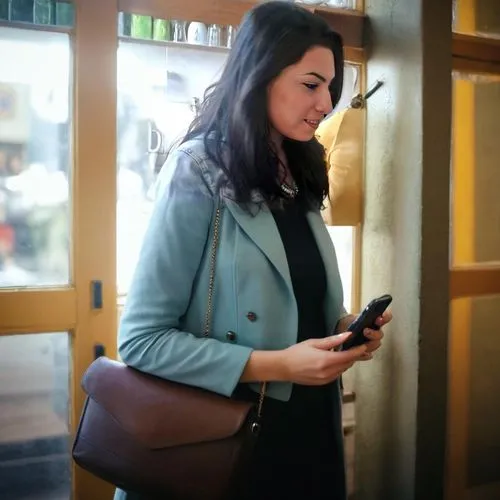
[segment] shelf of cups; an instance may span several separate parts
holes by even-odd
[[[161,19],[186,19],[198,21],[208,25],[212,24],[237,26],[246,12],[260,2],[253,0],[206,0],[202,1],[196,0],[118,0],[118,5],[120,12],[143,15]],[[325,19],[330,26],[341,34],[347,49],[362,50],[364,41],[363,36],[365,17],[363,13],[359,11],[332,7],[319,4],[309,5],[304,4],[304,6]]]
[[[140,43],[156,44],[168,46],[204,48],[210,50],[221,51],[228,50],[232,44],[237,28],[233,26],[222,26],[214,24],[207,25],[198,21],[170,20],[160,19],[138,14],[123,13],[119,13],[118,30],[120,39]]]

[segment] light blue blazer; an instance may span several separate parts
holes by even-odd
[[[230,397],[238,383],[252,350],[273,350],[284,349],[296,343],[298,331],[298,313],[285,251],[271,211],[264,207],[253,216],[231,201],[231,191],[226,186],[219,197],[213,193],[224,180],[223,172],[208,158],[202,139],[193,139],[171,153],[158,178],[156,203],[121,319],[118,343],[120,357],[128,365],[163,378],[203,388]],[[327,280],[327,290],[324,309],[328,331],[333,333],[340,316],[344,313],[342,288],[334,248],[319,211],[310,211],[307,217],[325,265]],[[210,253],[215,213],[220,203],[222,219],[216,266],[212,324],[209,338],[202,338],[209,290]],[[292,383],[268,383],[267,396],[286,401],[291,397]],[[133,498],[118,490],[115,498]],[[338,384],[334,384],[335,400],[339,403]],[[252,388],[258,392],[260,385],[254,384]]]
[[[138,369],[171,380],[203,388],[230,397],[238,383],[252,350],[284,350],[297,342],[298,313],[285,251],[271,211],[264,208],[252,215],[229,199],[232,195],[226,187],[221,197],[215,196],[216,187],[224,180],[223,172],[208,158],[202,139],[192,139],[172,153],[159,174],[156,203],[124,309],[119,330],[118,347],[120,356],[125,363]],[[325,265],[327,280],[327,290],[324,307],[328,332],[333,333],[340,316],[344,313],[342,287],[334,248],[319,211],[310,211],[307,217]],[[222,210],[222,221],[217,256],[212,321],[210,338],[202,338],[209,286],[210,254],[215,213],[219,203]],[[292,383],[269,383],[267,396],[285,401],[290,398]]]

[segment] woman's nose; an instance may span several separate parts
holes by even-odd
[[[324,115],[328,114],[332,111],[333,107],[332,102],[331,95],[328,89],[325,90],[327,91],[322,92],[319,100],[316,106],[316,110]]]

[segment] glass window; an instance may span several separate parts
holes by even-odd
[[[16,22],[22,22],[39,25],[48,25],[70,27],[74,27],[74,7],[70,0],[0,0],[0,20]]]
[[[26,499],[69,499],[71,495],[71,472],[69,418],[70,351],[68,334],[62,333],[44,333],[0,336],[0,496],[3,500]]]
[[[455,74],[453,81],[452,181],[452,265],[494,262],[500,262],[500,199],[497,192],[500,185],[500,170],[499,166],[500,146],[498,139],[498,117],[500,113],[500,78],[461,74]]]
[[[453,0],[453,30],[456,32],[473,35],[483,36],[491,38],[500,38],[500,2],[497,0]]]
[[[67,34],[0,27],[0,287],[67,285],[69,278],[69,212],[72,119],[70,101],[70,81],[71,59],[70,40]]]
[[[470,356],[469,385],[462,389],[468,392],[466,399],[467,403],[468,424],[467,483],[470,488],[482,485],[500,482],[500,429],[498,425],[500,418],[500,408],[498,404],[497,393],[500,386],[500,346],[497,333],[500,329],[500,318],[498,314],[500,307],[500,296],[482,296],[484,297],[465,298],[452,301],[452,313],[459,318],[450,334],[459,338],[469,339],[463,348]],[[462,376],[458,372],[462,367],[453,365],[451,375]],[[485,498],[499,498],[494,495]]]
[[[157,172],[164,162],[168,150],[182,135],[194,117],[198,103],[207,88],[218,76],[226,58],[226,52],[209,50],[194,47],[156,46],[121,41],[118,50],[118,146],[117,169],[118,180],[117,231],[117,266],[118,294],[125,294],[128,289],[151,212],[153,200],[152,188]]]
[[[344,295],[344,305],[347,311],[351,311],[352,284],[354,255],[354,249],[353,245],[354,237],[354,228],[347,226],[327,226],[328,231],[335,248]]]

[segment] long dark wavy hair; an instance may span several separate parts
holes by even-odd
[[[267,90],[270,83],[287,67],[300,61],[306,52],[315,45],[325,47],[333,51],[335,66],[335,76],[329,87],[333,106],[338,102],[342,91],[344,59],[342,39],[336,32],[332,31],[323,19],[292,3],[273,1],[261,4],[249,11],[242,22],[219,81],[208,88],[198,114],[181,143],[202,135],[207,154],[225,172],[236,201],[244,206],[250,202],[253,189],[258,191],[265,202],[272,205],[281,198],[279,162],[271,146],[270,125],[268,117]],[[324,149],[315,138],[305,142],[284,138],[283,146],[291,173],[308,208],[319,208],[328,192],[328,183],[324,159]]]

